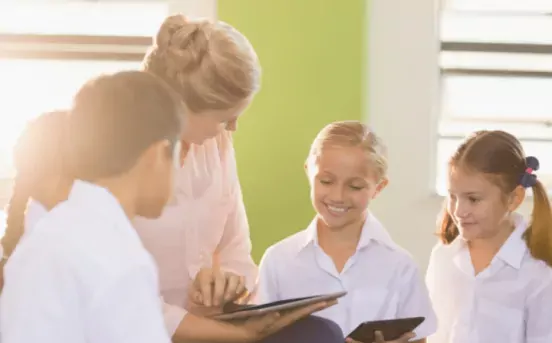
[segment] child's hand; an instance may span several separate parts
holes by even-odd
[[[415,334],[411,332],[405,334],[398,339],[397,340],[389,341],[385,341],[383,335],[380,331],[376,331],[375,334],[376,338],[376,342],[359,342],[354,340],[350,338],[346,338],[346,343],[406,343],[410,341],[410,339],[414,338]]]

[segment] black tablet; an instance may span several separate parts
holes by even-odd
[[[263,315],[268,313],[293,309],[324,301],[330,301],[335,300],[345,295],[348,292],[340,292],[336,293],[298,298],[277,301],[265,304],[257,305],[252,305],[236,306],[233,308],[225,308],[222,313],[211,316],[211,318],[219,320],[228,320],[244,318],[255,316]]]
[[[376,331],[380,331],[386,341],[396,340],[406,333],[414,331],[425,319],[424,317],[412,317],[410,318],[405,318],[388,320],[372,321],[362,323],[352,332],[347,337],[353,338],[353,340],[365,343],[371,343],[376,340],[375,333]]]

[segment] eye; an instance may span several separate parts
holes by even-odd
[[[468,198],[471,203],[477,203],[481,200],[478,198],[474,197],[470,197]]]
[[[352,190],[359,191],[365,188],[363,187],[365,186],[360,186],[352,185],[350,187]]]
[[[324,185],[328,185],[331,184],[331,181],[323,179],[319,179],[320,184]]]

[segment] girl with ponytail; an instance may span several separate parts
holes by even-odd
[[[14,250],[24,232],[29,229],[48,211],[60,202],[66,199],[72,183],[64,163],[65,134],[66,112],[56,111],[43,114],[28,124],[19,137],[14,148],[14,164],[16,173],[11,197],[6,211],[7,215],[5,236],[1,239],[2,261],[2,267]]]
[[[449,161],[448,186],[449,193],[443,217],[438,232],[441,242],[432,250],[426,280],[439,322],[438,332],[427,340],[431,342],[504,342],[515,343],[538,342],[552,342],[552,327],[549,322],[552,315],[552,230],[552,213],[546,189],[534,173],[540,168],[537,157],[526,156],[518,139],[504,131],[478,131],[461,144]],[[533,211],[530,220],[526,221],[516,210],[524,200],[528,187],[532,190]]]

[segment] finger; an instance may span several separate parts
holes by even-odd
[[[235,301],[236,303],[241,304],[248,304],[251,300],[253,296],[253,293],[248,292],[247,289],[244,289],[244,291]]]
[[[212,304],[212,298],[213,278],[212,273],[202,273],[197,279],[199,283],[198,287],[200,291],[204,306],[211,306]]]
[[[193,300],[196,304],[200,304],[203,305],[203,298],[201,292],[202,291],[195,291],[193,295]]]
[[[325,301],[320,303],[312,304],[307,306],[292,310],[285,314],[280,317],[280,319],[270,327],[270,332],[273,333],[293,323],[310,315],[311,314],[327,307],[328,305]]]
[[[239,286],[240,281],[240,277],[236,275],[232,274],[228,274],[226,284],[226,288],[224,294],[224,298],[223,298],[225,303],[235,299],[236,297],[236,291]]]
[[[272,331],[271,329],[276,322],[280,319],[281,315],[279,312],[273,312],[257,318],[251,319],[251,320],[255,321],[256,325],[259,329],[259,334],[260,332],[261,336],[265,336],[269,335],[273,332],[276,332],[277,330]]]
[[[219,306],[223,304],[224,300],[224,296],[225,290],[227,287],[227,278],[225,274],[221,272],[216,272],[214,275],[214,289],[212,302],[215,306]]]
[[[375,339],[375,343],[385,343],[384,337],[381,331],[376,331],[374,334],[376,341]]]
[[[401,342],[408,342],[416,336],[415,333],[411,332],[408,332],[401,336],[398,341]]]
[[[235,297],[238,298],[244,296],[247,292],[246,284],[246,280],[244,276],[239,276],[238,279],[238,284],[235,290]]]

